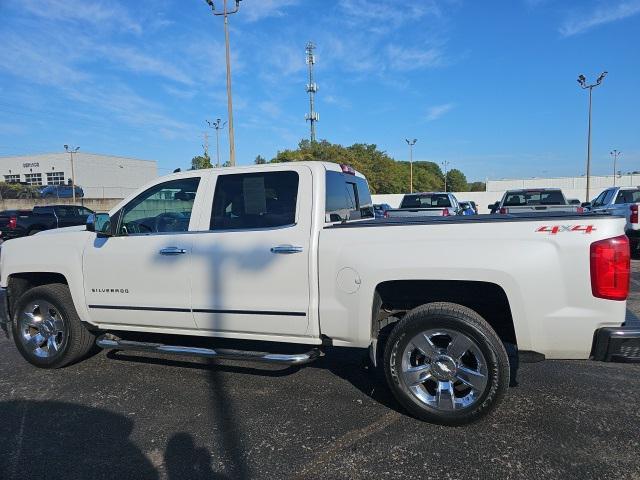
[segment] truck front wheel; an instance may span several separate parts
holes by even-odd
[[[486,415],[501,399],[509,385],[509,363],[507,354],[500,339],[488,323],[474,311],[466,307],[450,303],[431,303],[412,309],[393,329],[385,348],[384,363],[386,379],[395,397],[412,415],[425,421],[447,425],[460,425],[472,422]]]
[[[89,332],[80,321],[74,306],[68,286],[64,284],[50,284],[32,288],[23,294],[18,300],[13,308],[12,325],[14,340],[19,351],[28,362],[40,368],[61,368],[80,359],[86,355],[94,344],[94,335]]]

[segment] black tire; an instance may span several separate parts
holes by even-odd
[[[496,333],[486,321],[474,311],[461,305],[449,303],[430,303],[418,307],[409,312],[395,327],[390,335],[385,348],[384,363],[386,380],[398,402],[417,418],[433,423],[454,426],[467,424],[480,419],[491,411],[499,402],[510,384],[509,360],[502,342]],[[487,385],[475,390],[460,382],[458,378],[453,376],[441,384],[439,375],[460,374],[459,366],[467,367],[462,364],[449,368],[446,364],[444,369],[440,368],[445,363],[423,355],[421,368],[427,368],[426,374],[431,377],[423,382],[419,379],[411,388],[407,385],[403,371],[403,357],[416,345],[411,341],[417,339],[422,332],[435,332],[440,331],[451,332],[451,337],[434,335],[433,339],[439,341],[451,338],[449,346],[453,344],[453,336],[461,333],[465,341],[471,340],[474,351],[484,357],[477,365],[483,364],[484,375],[479,375]],[[431,405],[417,396],[416,392],[439,399],[438,385],[449,385],[453,398],[451,409],[444,409]],[[460,356],[460,362],[475,361],[471,350],[465,350],[464,356]],[[446,356],[448,345],[443,348],[436,348],[438,359],[453,359]],[[470,396],[459,399],[456,395],[462,395],[467,391]],[[470,398],[474,400],[467,405],[463,403]],[[456,401],[460,401],[460,406],[456,406]],[[422,355],[418,348],[417,354]]]
[[[80,320],[75,309],[68,286],[64,284],[50,284],[32,288],[23,294],[16,302],[12,314],[12,329],[14,341],[21,355],[29,362],[37,367],[50,369],[61,368],[71,364],[83,358],[91,349],[94,344],[95,338],[93,334],[87,330]],[[56,338],[60,340],[58,350],[52,353],[50,348],[40,348],[41,354],[46,350],[51,355],[44,357],[37,354],[29,348],[29,343],[26,339],[25,327],[23,318],[32,305],[47,302],[57,314],[52,317],[62,318],[63,324]],[[36,329],[32,329],[34,334],[39,331]],[[42,313],[39,314],[42,319]]]

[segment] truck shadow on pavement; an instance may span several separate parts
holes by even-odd
[[[191,434],[177,433],[169,439],[163,460],[155,459],[153,463],[129,438],[133,430],[134,422],[125,416],[105,410],[68,403],[51,401],[13,400],[0,403],[0,479],[7,480],[33,478],[66,479],[133,478],[140,480],[166,478],[170,480],[228,478],[213,471],[209,454],[206,448],[196,448]],[[164,471],[165,475],[159,474],[159,469]]]

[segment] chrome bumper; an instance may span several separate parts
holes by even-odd
[[[607,327],[598,329],[595,333],[592,354],[593,360],[612,362],[617,362],[636,363],[640,362],[640,327],[632,326],[624,326],[620,327]]]
[[[7,288],[0,288],[0,328],[4,331],[5,335],[9,338],[10,323],[10,319],[8,309]]]

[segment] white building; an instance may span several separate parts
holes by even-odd
[[[89,153],[79,151],[73,154],[74,163],[75,183],[84,189],[85,198],[122,198],[149,181],[157,177],[157,166],[156,161],[145,160]],[[70,154],[66,152],[56,153],[7,157],[0,157],[0,180],[7,182],[25,182],[32,185],[66,184],[71,180],[72,172]]]

